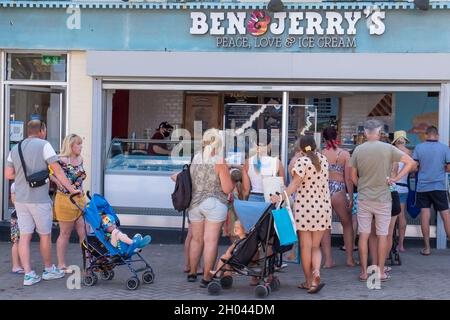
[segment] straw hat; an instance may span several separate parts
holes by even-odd
[[[395,143],[399,138],[403,138],[408,144],[409,142],[409,138],[408,140],[406,131],[402,130],[398,130],[400,131],[395,131],[394,134],[394,138],[392,142],[392,144],[396,144]]]

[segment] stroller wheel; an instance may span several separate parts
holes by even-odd
[[[208,288],[208,293],[212,295],[218,295],[220,292],[222,288],[219,282],[215,281],[211,281],[208,285],[207,290]]]
[[[142,281],[146,284],[150,284],[154,282],[155,275],[154,274],[152,271],[145,271],[142,276]]]
[[[128,290],[136,290],[139,286],[140,282],[138,278],[133,276],[134,277],[129,278],[126,283],[126,286]]]
[[[223,289],[227,289],[231,288],[233,283],[233,279],[232,276],[226,275],[228,276],[225,276],[220,279],[220,283]]]
[[[263,285],[257,285],[255,289],[255,295],[259,298],[263,298],[268,296],[270,292],[269,293],[270,288],[269,290],[270,287]]]
[[[102,280],[112,280],[114,277],[114,271],[112,270],[104,270],[100,272],[100,276]]]
[[[96,276],[93,272],[92,274],[86,274],[83,279],[83,284],[86,286],[93,286],[97,283],[98,279],[97,274]]]

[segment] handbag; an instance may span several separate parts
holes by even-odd
[[[24,173],[25,178],[31,188],[36,188],[44,185],[48,183],[49,181],[49,172],[48,168],[45,169],[32,174],[29,177],[27,174],[26,165],[24,161],[23,155],[21,147],[23,140],[18,144],[18,149],[19,155]]]
[[[410,180],[408,176],[407,183],[408,187],[407,206],[407,211],[410,216],[414,219],[420,214],[421,210],[421,208],[416,207],[417,184],[418,186],[418,174],[416,171],[415,178],[415,187],[413,191],[410,187]]]
[[[285,246],[293,244],[298,241],[295,223],[292,212],[290,208],[289,197],[286,192],[284,192],[286,197],[286,206],[281,208],[281,201],[276,210],[272,210],[272,214],[274,219],[274,224],[275,230],[278,236],[279,240],[281,246]]]
[[[263,189],[265,202],[271,202],[270,197],[270,196],[279,193],[280,195],[283,191],[285,187],[283,178],[279,176],[277,176],[277,158],[271,158],[272,164],[271,162],[272,174],[271,176],[263,176],[262,181],[263,185]]]

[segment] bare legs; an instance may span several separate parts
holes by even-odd
[[[188,230],[184,244],[184,249],[185,263],[184,272],[189,272],[190,270],[190,257],[189,259],[190,251],[190,246],[192,238],[192,229],[190,224],[189,223]]]
[[[424,240],[424,248],[421,252],[426,255],[430,254],[430,226],[429,222],[430,218],[430,208],[422,208],[421,211],[421,227]],[[440,214],[444,224],[444,228],[447,235],[447,238],[450,238],[450,210],[446,210],[440,211]]]
[[[203,252],[204,256],[204,273],[203,278],[209,281],[211,278],[211,274],[210,272],[214,267],[217,256],[218,250],[218,241],[221,233],[221,229],[224,222],[215,222],[205,221],[204,240],[204,248]]]
[[[20,262],[19,251],[18,246],[19,248],[18,241],[14,243],[13,242],[11,250],[12,262],[12,271],[15,272],[22,269],[21,263]]]
[[[352,267],[356,265],[353,259],[353,240],[354,242],[352,221],[350,209],[348,207],[345,192],[341,191],[333,195],[331,199],[331,203],[334,211],[335,211],[339,218],[343,228],[344,245],[346,250],[346,265]],[[325,262],[323,267],[329,268],[334,266],[331,250],[331,230],[326,230],[321,243]]]
[[[420,213],[421,217],[421,228],[424,241],[424,248],[422,251],[423,254],[430,254],[430,208],[422,208]]]
[[[190,264],[190,274],[196,275],[201,255],[203,252],[204,266],[204,274],[203,276],[205,280],[211,280],[211,275],[210,271],[213,269],[217,257],[218,243],[223,222],[198,221],[196,222],[191,222],[192,230],[192,239],[190,245],[190,252],[189,256]]]
[[[203,251],[204,226],[205,222],[203,221],[192,222],[192,220],[190,225],[192,232],[192,238],[190,244],[189,252],[190,272],[191,275],[196,275],[199,262],[201,255]]]
[[[84,240],[85,236],[85,226],[83,218],[78,218],[77,220],[68,222],[64,221],[59,221],[60,233],[56,242],[57,252],[58,268],[65,268],[67,267],[65,259],[66,254],[70,236],[74,227],[76,229],[79,239],[80,244]]]
[[[313,272],[316,274],[320,274],[320,267],[322,256],[320,248],[320,244],[325,231],[317,231],[313,232],[307,231],[300,231],[300,241],[301,249],[302,267],[305,278],[305,286],[309,288],[313,283]]]

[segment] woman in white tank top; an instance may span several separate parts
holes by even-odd
[[[264,201],[263,177],[268,176],[277,176],[284,177],[284,169],[280,160],[276,157],[272,157],[268,155],[268,145],[260,143],[256,147],[256,154],[247,160],[244,165],[242,177],[242,185],[245,198],[251,201]]]

